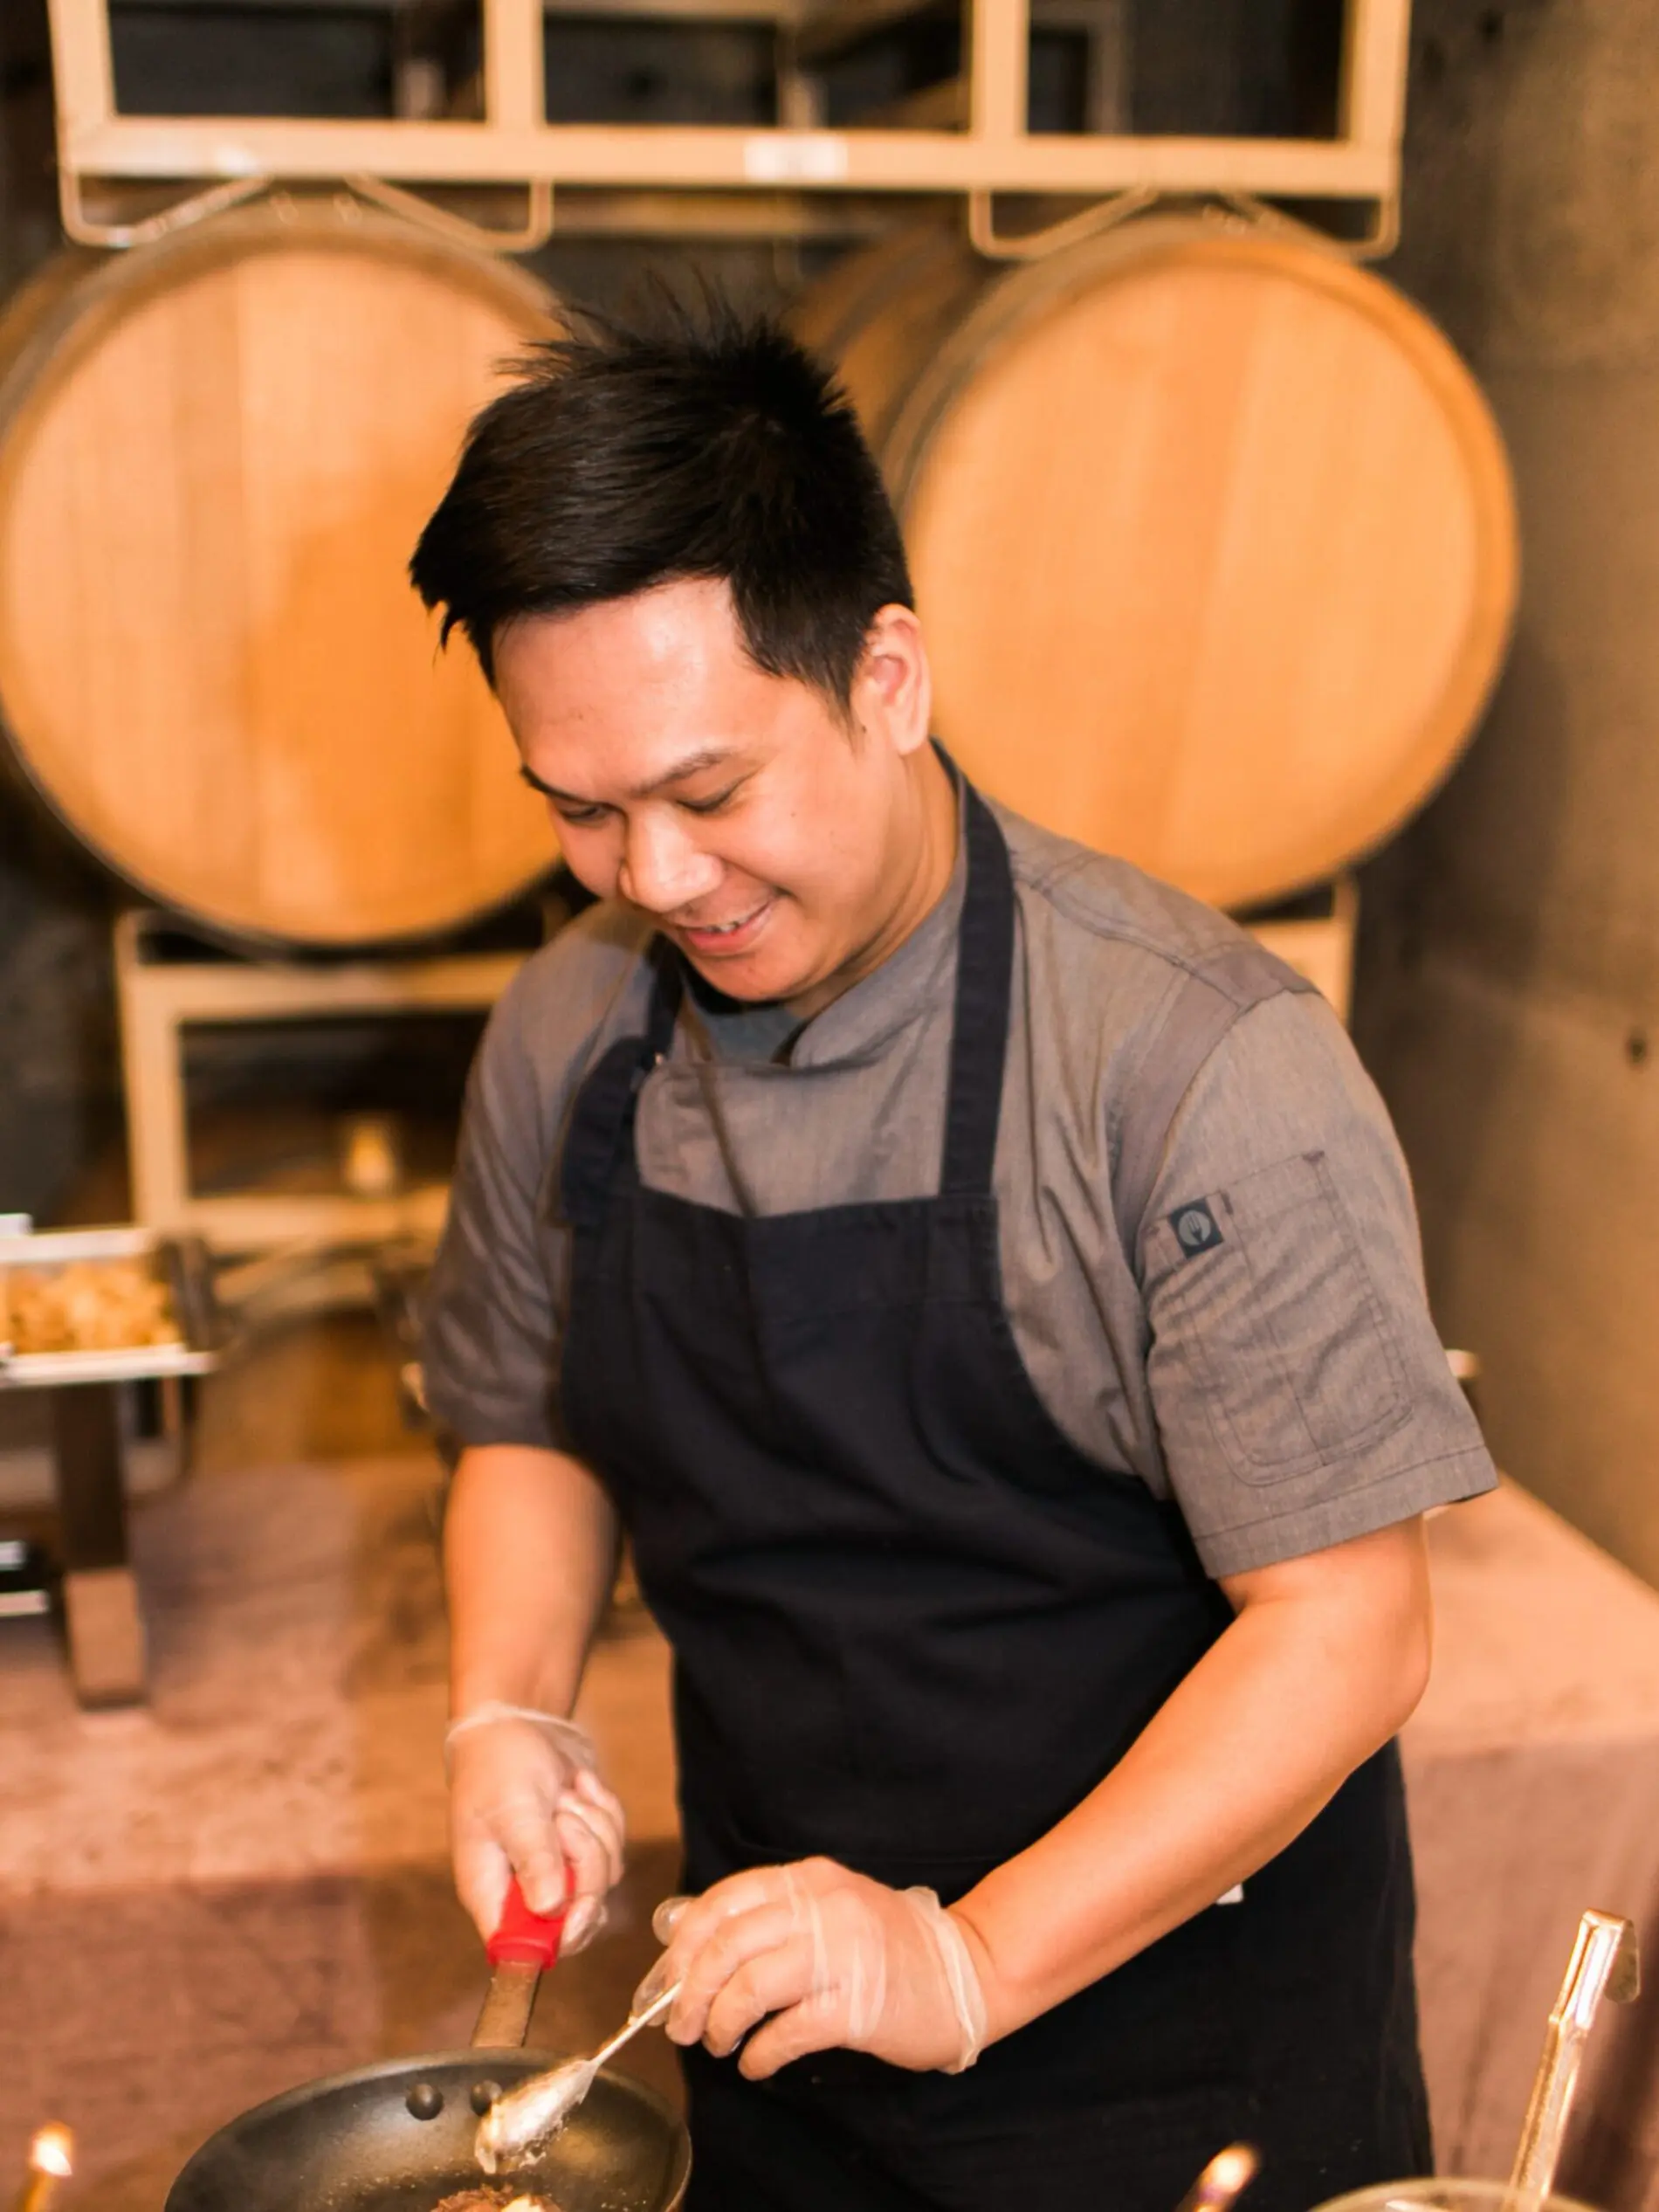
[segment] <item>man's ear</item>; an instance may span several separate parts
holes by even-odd
[[[926,741],[930,733],[932,700],[931,672],[920,624],[913,610],[895,603],[878,610],[867,630],[864,653],[853,684],[852,702],[855,725],[885,740],[900,755],[912,753]]]

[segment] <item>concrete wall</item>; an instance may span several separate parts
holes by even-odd
[[[1509,442],[1518,478],[1525,560],[1523,601],[1511,665],[1477,741],[1441,797],[1371,871],[1356,1030],[1394,1111],[1418,1181],[1432,1288],[1444,1333],[1483,1354],[1488,1424],[1504,1464],[1635,1568],[1659,1575],[1659,13],[1648,0],[1420,0],[1415,13],[1404,247],[1388,272],[1435,312],[1482,375]]]

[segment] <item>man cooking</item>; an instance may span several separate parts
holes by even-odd
[[[481,1930],[494,1926],[511,1871],[544,1912],[575,1882],[570,1940],[591,1933],[620,1870],[621,1812],[569,1716],[626,1528],[645,1595],[671,1643],[688,1890],[655,1986],[682,1979],[668,2032],[684,2049],[699,2212],[1166,2212],[1213,2151],[1242,2136],[1264,2153],[1252,2206],[1284,2212],[1430,2163],[1411,1972],[1412,1884],[1395,1734],[1423,1690],[1431,1636],[1421,1514],[1494,1480],[1426,1312],[1408,1182],[1384,1111],[1324,1002],[1213,910],[998,808],[931,741],[928,661],[892,510],[848,406],[779,331],[716,311],[645,334],[602,330],[549,348],[479,419],[411,565],[417,588],[475,646],[574,872],[600,901],[526,966],[493,1017],[475,1071],[424,1354],[430,1405],[462,1447],[445,1532],[453,1636],[451,1775],[457,1883]]]

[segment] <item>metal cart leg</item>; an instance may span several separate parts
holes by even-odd
[[[144,1636],[136,1588],[128,1558],[118,1385],[76,1383],[52,1391],[57,1486],[65,1566],[64,1588],[71,1665],[78,1697],[86,1706],[140,1703],[146,1694]]]

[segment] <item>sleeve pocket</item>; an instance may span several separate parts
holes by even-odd
[[[1400,1352],[1353,1228],[1330,1176],[1323,1153],[1281,1161],[1208,1196],[1221,1237],[1211,1249],[1184,1258],[1168,1220],[1156,1229],[1176,1346],[1170,1347],[1195,1382],[1215,1442],[1239,1478],[1257,1485],[1288,1479],[1376,1441],[1403,1423],[1409,1412]]]

